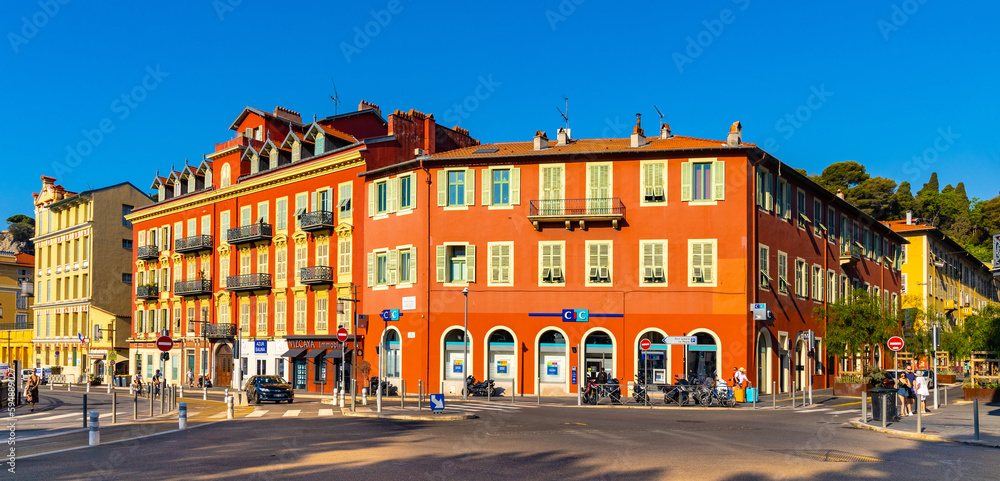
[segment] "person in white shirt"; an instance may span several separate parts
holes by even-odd
[[[929,394],[928,385],[926,380],[919,372],[915,378],[914,387],[914,391],[919,401],[919,404],[916,409],[920,409],[924,413],[928,413],[930,412],[926,407],[926,399]]]

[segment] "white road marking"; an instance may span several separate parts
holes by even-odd
[[[219,412],[208,417],[211,418],[222,418],[227,416],[227,412]],[[254,416],[253,414],[258,411],[254,411],[256,412],[247,415],[247,417],[260,417],[258,416]]]
[[[261,417],[265,415],[268,411],[269,410],[256,410],[245,416],[248,417]]]
[[[845,410],[835,411],[827,414],[835,415],[840,414],[855,413],[860,414],[860,410],[858,409],[847,409]]]
[[[319,416],[332,416],[333,414],[333,409],[320,409],[319,412]]]
[[[796,410],[793,412],[800,413],[813,413],[827,411],[832,410],[832,408],[818,408],[814,409]]]
[[[298,416],[301,412],[301,410],[287,410],[283,415],[283,417],[294,417]]]
[[[45,417],[44,418],[34,419],[34,421],[46,421],[65,418],[73,416],[80,416],[83,414],[81,413],[67,413],[69,414],[64,414],[60,415]]]

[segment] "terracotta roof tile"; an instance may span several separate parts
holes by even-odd
[[[905,220],[898,220],[896,221],[882,221],[882,223],[886,225],[895,232],[900,232],[898,233],[906,232],[924,230],[932,230],[937,228],[933,226],[918,224],[906,224]]]
[[[320,124],[320,127],[327,133],[335,137],[342,139],[351,143],[356,143],[357,139],[353,136],[337,129],[324,125]]]
[[[561,146],[550,143],[547,149],[533,150],[533,141],[496,143],[482,144],[433,155],[437,159],[473,157],[494,157],[532,155],[542,155],[558,153],[587,152],[615,152],[652,151],[722,147],[726,146],[726,142],[718,140],[703,139],[683,136],[674,136],[667,139],[656,137],[647,138],[647,144],[642,147],[634,148],[630,147],[631,140],[627,138],[593,139],[574,139],[569,144]],[[476,154],[474,152],[481,149],[497,149],[497,152]],[[756,146],[750,143],[740,143],[741,146]]]

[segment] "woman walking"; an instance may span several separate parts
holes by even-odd
[[[27,397],[26,401],[30,403],[31,407],[30,411],[33,412],[35,405],[39,400],[39,391],[40,379],[37,374],[37,373],[33,372],[27,381],[26,392]]]
[[[904,373],[900,373],[896,383],[898,403],[901,407],[902,412],[899,416],[910,416],[909,407],[907,400],[908,400],[912,391],[909,381]]]

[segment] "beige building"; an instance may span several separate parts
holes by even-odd
[[[9,363],[13,360],[20,360],[23,367],[34,367],[34,362],[31,358],[32,325],[30,311],[32,307],[32,298],[27,295],[31,290],[34,267],[34,257],[29,254],[0,251],[0,362]],[[27,288],[22,289],[23,284],[28,284]]]
[[[128,359],[128,342],[96,344],[107,340],[110,326],[127,333],[131,328],[121,326],[122,318],[130,325],[132,278],[132,226],[124,217],[135,208],[150,204],[153,200],[129,182],[78,193],[69,192],[55,183],[55,178],[42,176],[42,190],[34,196],[36,225],[35,248],[34,364],[41,367],[52,367],[54,375],[63,374],[68,382],[81,382],[86,374],[100,375],[104,381],[110,377],[110,357],[116,357],[119,362]],[[101,328],[95,341],[95,325]]]

